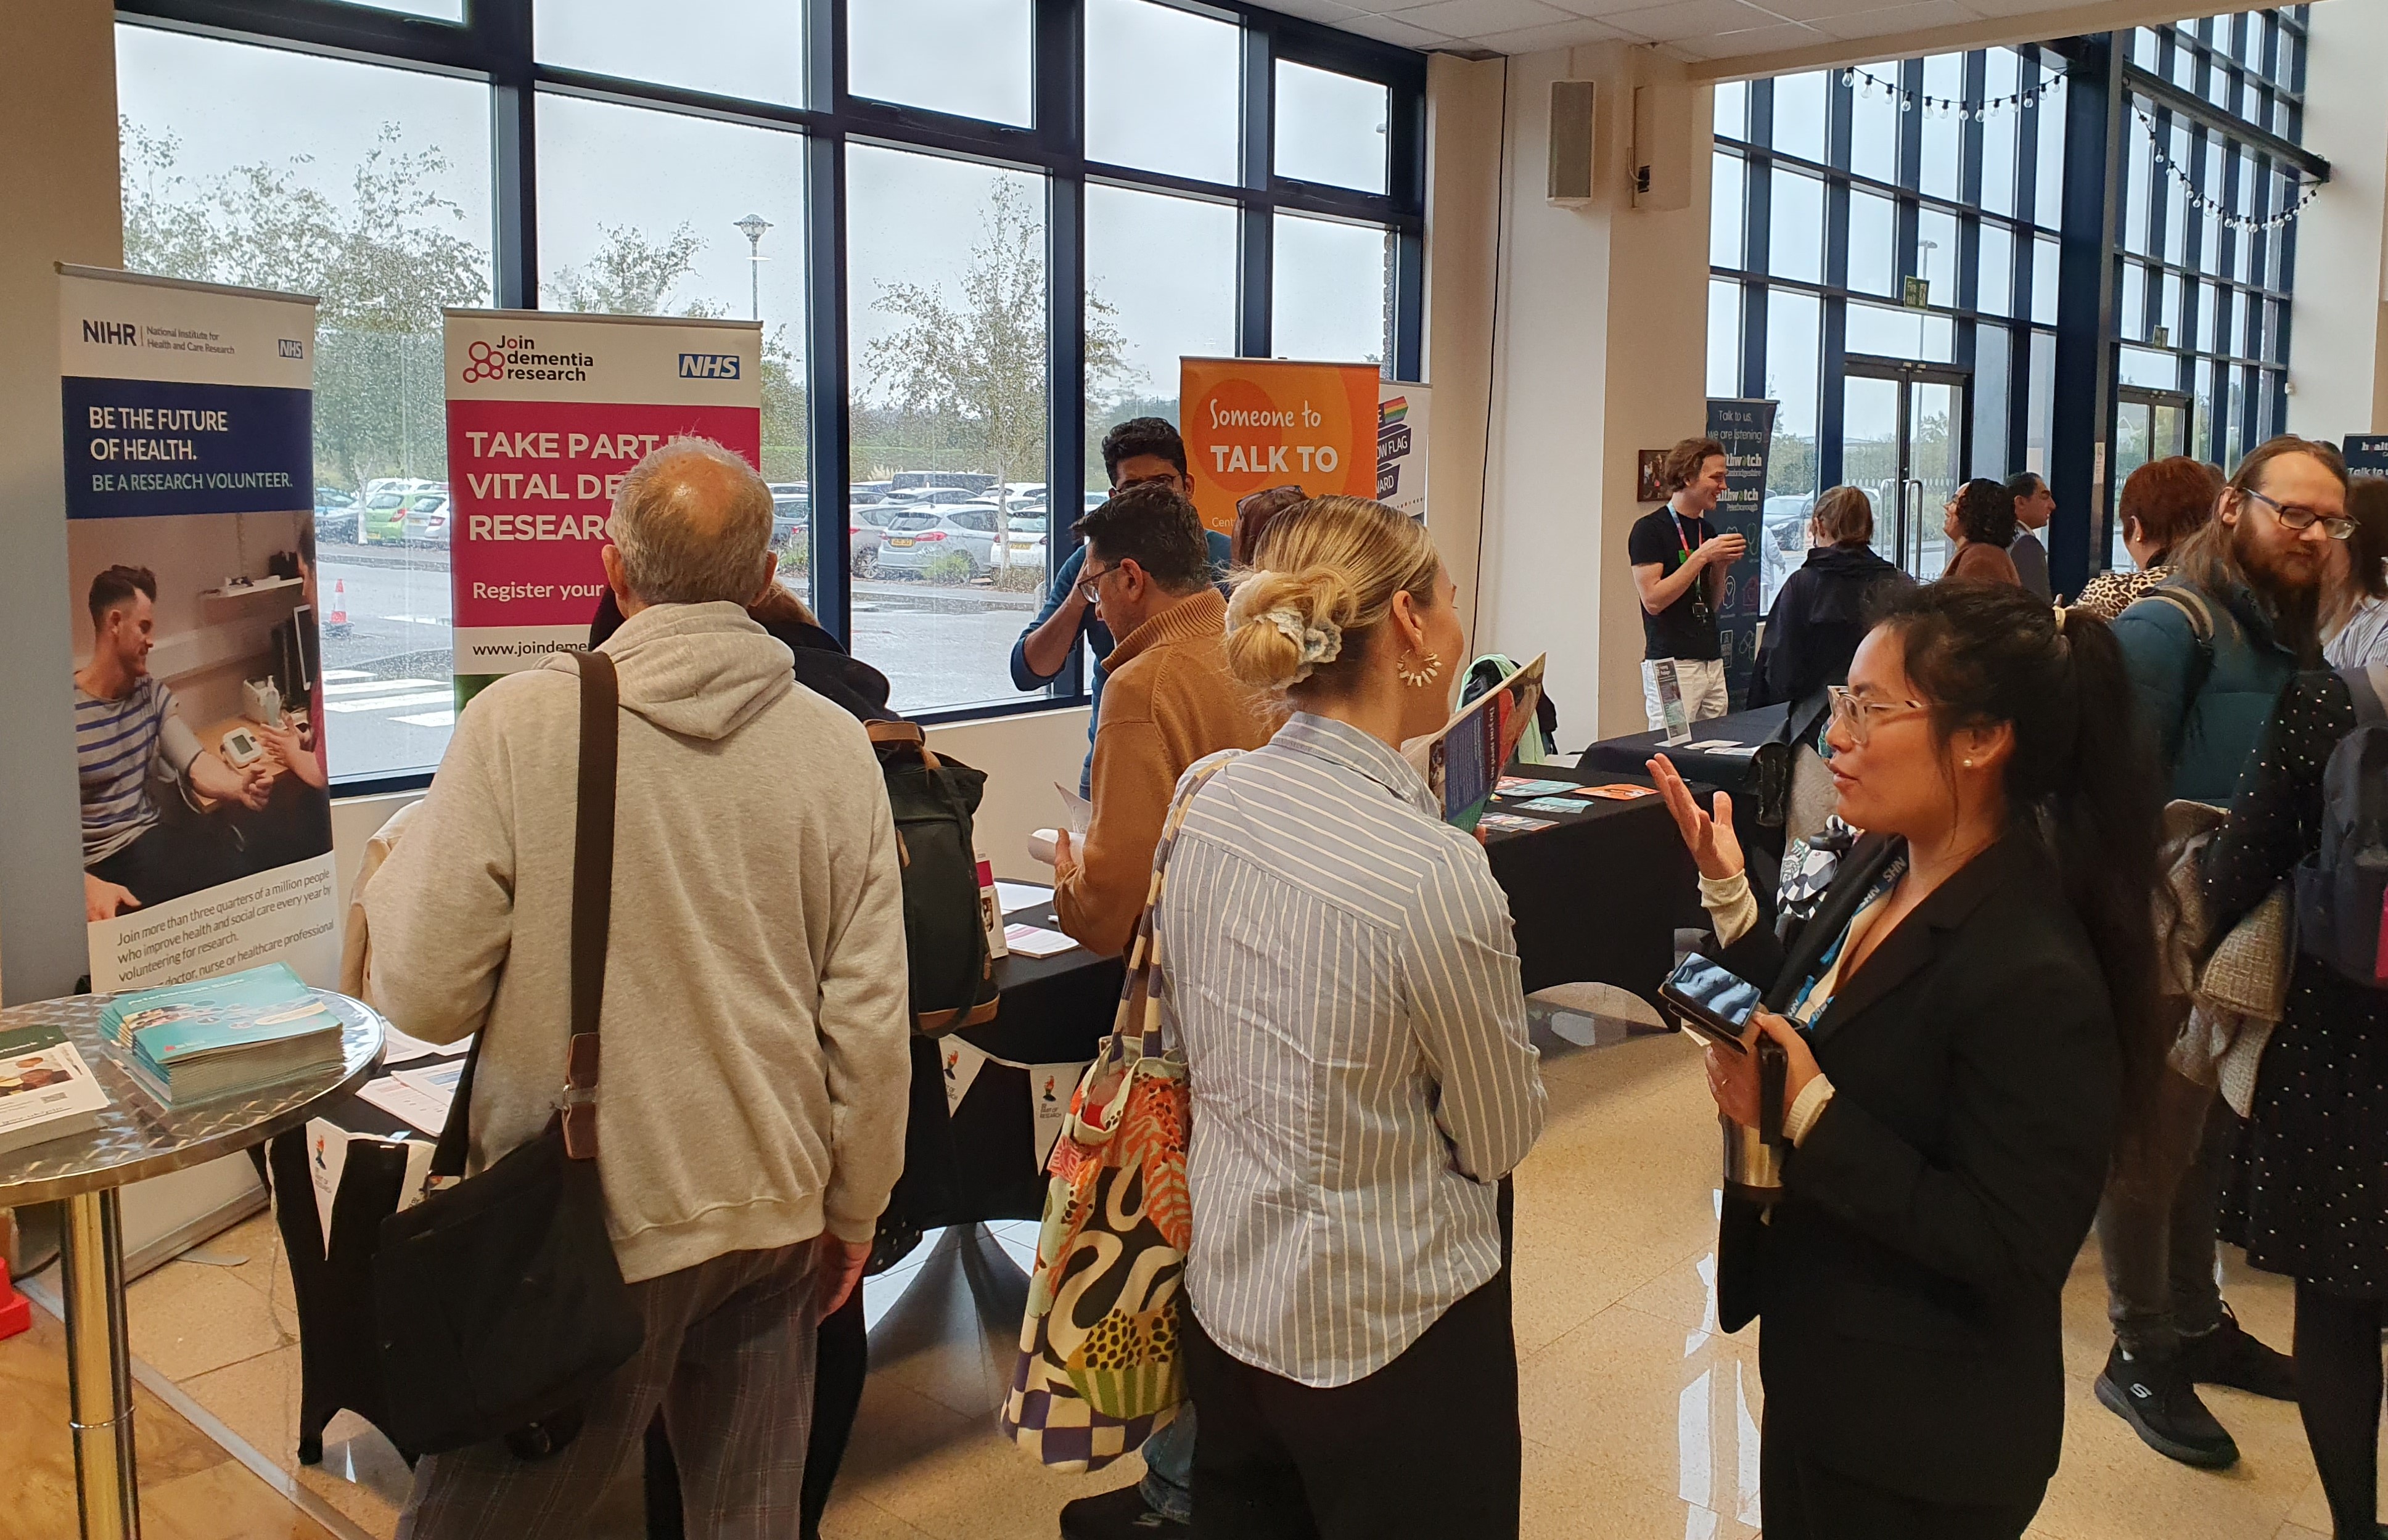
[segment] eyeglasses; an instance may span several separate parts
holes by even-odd
[[[1872,723],[1929,711],[1929,707],[1918,702],[1868,701],[1856,696],[1848,686],[1827,686],[1831,723],[1845,730],[1855,745],[1861,747],[1868,744]]]
[[[1089,573],[1084,573],[1074,591],[1079,600],[1084,604],[1091,606],[1099,602],[1101,579],[1119,569],[1115,566]]]
[[[2344,541],[2350,538],[2356,523],[2352,518],[2341,515],[2326,515],[2306,507],[2282,504],[2251,487],[2243,490],[2244,495],[2269,507],[2282,527],[2299,534],[2319,523],[2329,538],[2335,541]]]

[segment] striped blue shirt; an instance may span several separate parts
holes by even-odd
[[[94,696],[78,686],[75,691],[76,737],[84,863],[87,867],[122,849],[159,821],[159,812],[147,786],[152,765],[175,740],[186,739],[195,757],[198,742],[180,721],[171,692],[152,677],[144,674],[126,695],[111,700]],[[178,773],[183,766],[169,764],[169,773]]]
[[[1494,1182],[1522,1160],[1542,1130],[1545,1099],[1525,1015],[1508,905],[1474,838],[1438,821],[1425,780],[1385,744],[1346,724],[1299,713],[1268,744],[1221,769],[1193,800],[1170,861],[1158,916],[1165,1017],[1188,1053],[1193,1108],[1188,1160],[1193,1221],[1187,1285],[1206,1333],[1239,1361],[1312,1386],[1345,1385],[1383,1368],[1501,1265]]]

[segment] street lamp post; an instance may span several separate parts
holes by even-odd
[[[735,223],[735,226],[746,236],[750,245],[750,297],[751,317],[759,321],[759,263],[766,259],[759,254],[759,240],[773,225],[758,214],[750,213]]]

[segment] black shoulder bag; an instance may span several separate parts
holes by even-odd
[[[534,1457],[561,1447],[578,1428],[579,1402],[642,1346],[643,1325],[612,1248],[596,1157],[600,1017],[610,914],[618,728],[616,676],[610,656],[591,651],[580,662],[580,729],[571,938],[571,1030],[562,1105],[540,1135],[480,1172],[382,1221],[374,1268],[374,1290],[387,1402],[383,1430],[402,1450],[436,1454],[505,1435],[517,1454]],[[486,1025],[470,1050],[429,1170],[434,1177],[462,1177],[466,1162],[474,1075],[487,1034]]]

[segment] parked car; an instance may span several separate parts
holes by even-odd
[[[967,563],[965,580],[981,577],[996,566],[997,509],[992,503],[973,503],[946,508],[899,510],[881,534],[873,569],[887,577],[922,575],[940,556],[958,553]],[[1008,566],[1042,567],[1045,562],[1046,521],[1038,516],[1014,515],[1008,522]]]
[[[318,486],[314,490],[313,509],[318,540],[353,541],[357,539],[362,521],[362,501],[355,495],[337,487]]]
[[[775,552],[786,552],[793,542],[801,543],[807,539],[809,526],[809,499],[803,483],[769,483],[773,501],[773,531],[770,548]]]
[[[371,492],[361,502],[357,524],[357,541],[359,544],[380,543],[401,543],[404,539],[404,506],[411,493],[392,490]]]
[[[402,519],[402,539],[406,544],[446,546],[450,544],[452,503],[448,491],[442,490],[413,492],[405,498]]]
[[[1762,505],[1760,551],[1762,595],[1769,604],[1792,571],[1803,565],[1810,541],[1810,521],[1815,498],[1810,494],[1767,496]]]
[[[901,504],[873,503],[850,506],[848,519],[849,547],[849,566],[855,576],[867,577],[874,573],[881,534],[901,511]]]

